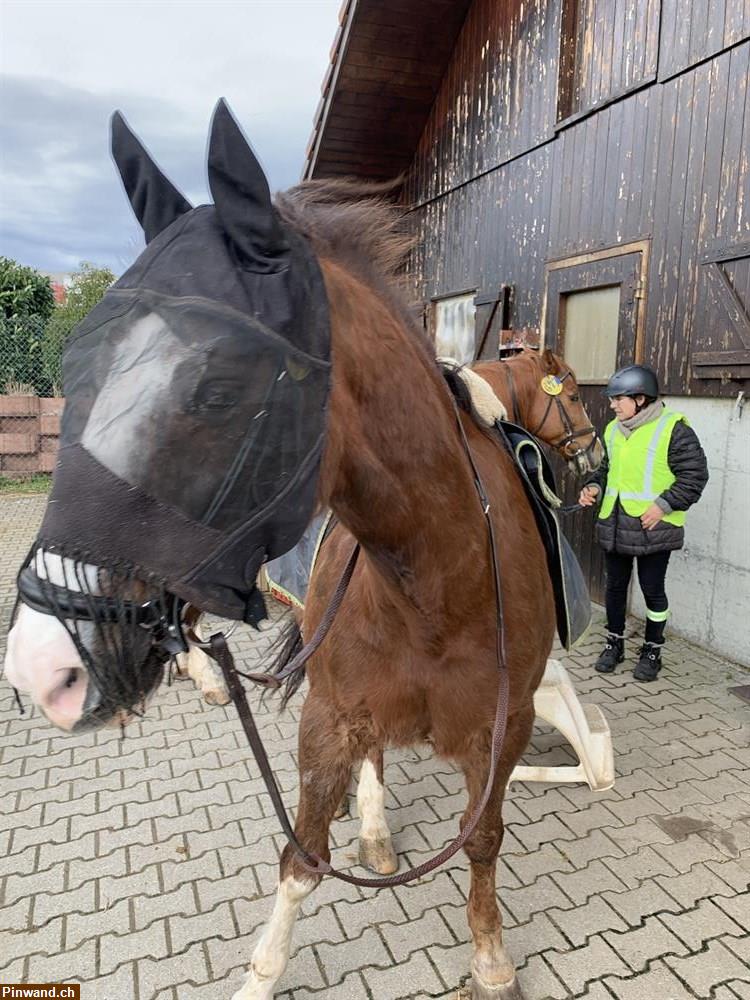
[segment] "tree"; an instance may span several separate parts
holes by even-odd
[[[0,312],[4,318],[17,318],[25,316],[38,316],[45,321],[54,311],[54,296],[49,279],[40,274],[32,268],[20,264],[6,257],[0,257]]]
[[[73,274],[68,288],[65,302],[58,305],[48,322],[44,335],[43,351],[46,375],[59,394],[62,387],[62,354],[66,341],[74,328],[101,299],[115,279],[113,272],[107,268],[99,268],[88,262],[81,262],[78,271]]]
[[[49,384],[44,374],[43,351],[43,338],[45,326],[54,309],[54,297],[49,280],[31,268],[4,257],[0,257],[0,392],[8,391],[8,387],[21,388],[40,393],[48,392]]]

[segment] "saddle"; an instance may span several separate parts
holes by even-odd
[[[545,550],[555,603],[558,636],[565,649],[570,650],[588,628],[591,618],[591,606],[587,585],[577,558],[561,529],[556,511],[562,504],[558,496],[553,472],[537,440],[526,429],[507,421],[496,421],[495,430],[502,445],[511,453],[524,486]]]

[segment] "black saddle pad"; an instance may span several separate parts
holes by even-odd
[[[579,640],[589,626],[591,618],[591,606],[589,592],[577,558],[561,529],[555,507],[560,506],[553,472],[537,440],[524,428],[506,421],[497,421],[496,428],[501,440],[513,456],[534,514],[544,546],[554,594],[558,635],[563,646],[568,650]]]

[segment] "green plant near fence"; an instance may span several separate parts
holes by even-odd
[[[49,279],[30,268],[0,256],[0,394],[32,393],[41,396],[54,396],[62,394],[62,355],[65,344],[72,330],[99,301],[116,277],[110,270],[84,262],[72,276],[65,302],[56,306]]]
[[[45,329],[54,308],[54,298],[49,280],[31,268],[21,265],[5,257],[0,257],[0,393],[11,391],[32,391],[42,395],[49,395],[52,387],[51,381],[45,370],[43,348]]]
[[[101,299],[106,291],[115,279],[113,272],[107,268],[99,268],[90,263],[83,262],[78,271],[73,274],[65,302],[56,307],[46,327],[42,348],[45,373],[58,390],[56,394],[62,394],[62,355],[65,344],[73,329]]]

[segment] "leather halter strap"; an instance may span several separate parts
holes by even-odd
[[[496,655],[498,671],[498,693],[491,740],[489,770],[484,790],[471,815],[457,837],[431,859],[405,872],[378,878],[363,878],[335,869],[324,859],[305,850],[295,834],[259,733],[225,637],[220,633],[212,636],[205,648],[222,670],[226,684],[283,830],[304,869],[315,875],[329,875],[354,885],[374,888],[402,885],[432,871],[458,852],[474,831],[491,796],[506,732],[509,703],[509,683],[505,651],[503,607],[500,574],[495,536],[490,515],[491,507],[470,449],[456,404],[453,400],[460,438],[469,461],[487,527],[496,604]],[[330,603],[311,641],[297,656],[283,672],[284,677],[310,657],[325,636],[340,605],[353,572],[359,548],[357,543],[343,572]],[[263,683],[269,684],[269,675],[242,675]],[[280,682],[282,675],[275,675],[272,682]]]
[[[559,449],[580,437],[591,435],[591,442],[584,448],[580,448],[575,455],[588,453],[598,439],[598,435],[593,425],[589,425],[579,430],[575,430],[566,409],[558,396],[550,396],[542,418],[534,430],[528,431],[536,438],[549,417],[553,403],[557,405],[563,427],[567,433],[556,441],[549,442],[550,446]],[[509,367],[505,365],[505,372],[510,392],[514,422],[521,424],[519,403],[513,376]],[[562,377],[560,381],[562,381],[571,374],[570,369]]]

